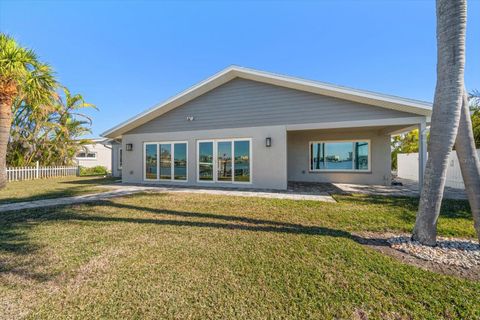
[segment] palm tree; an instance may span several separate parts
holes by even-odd
[[[458,129],[464,92],[465,41],[467,8],[465,0],[437,0],[436,5],[437,27],[437,82],[435,92],[428,149],[430,153],[427,161],[418,212],[412,238],[426,245],[436,245],[437,222],[442,201],[449,155],[454,145]]]
[[[76,94],[72,95],[68,89],[64,87],[63,88],[65,100],[60,99],[60,103],[58,105],[58,114],[57,125],[55,129],[55,136],[54,138],[56,150],[57,161],[65,165],[70,163],[78,151],[86,144],[92,143],[91,139],[80,139],[81,136],[91,133],[90,127],[92,123],[92,119],[83,113],[80,113],[80,109],[91,108],[97,109],[95,105],[86,102],[81,94]]]
[[[455,144],[457,154],[465,187],[472,213],[475,228],[478,240],[480,241],[480,161],[476,150],[474,133],[472,127],[472,119],[475,115],[470,116],[469,99],[465,91],[462,105],[461,114],[457,136]],[[475,104],[474,100],[471,107]]]
[[[62,91],[51,105],[40,108],[27,104],[23,101],[17,101],[14,105],[13,118],[7,152],[7,164],[18,166],[28,166],[39,160],[44,165],[62,165],[71,164],[75,154],[87,144],[92,142],[88,139],[79,139],[84,135],[90,133],[92,121],[89,117],[81,112],[86,108],[98,109],[93,105],[86,102],[80,94],[71,94],[67,88],[62,87]]]
[[[6,153],[12,119],[12,110],[15,100],[20,99],[27,101],[32,105],[39,106],[49,104],[55,95],[54,91],[57,84],[54,78],[52,69],[46,64],[40,62],[33,51],[19,46],[13,38],[4,34],[0,34],[0,189],[6,186]]]

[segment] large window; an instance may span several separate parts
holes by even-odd
[[[370,171],[370,143],[367,139],[363,141],[342,141],[310,142],[310,171]]]
[[[188,172],[187,165],[188,167],[187,154],[187,142],[160,142],[158,143],[145,143],[144,157],[145,169],[145,174],[144,176],[145,180],[164,180],[187,181]]]
[[[198,181],[203,182],[251,183],[251,139],[230,139],[228,140],[220,140],[198,141]]]

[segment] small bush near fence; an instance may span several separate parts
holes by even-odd
[[[87,167],[80,166],[80,176],[89,176],[106,175],[109,173],[106,167],[103,166]]]

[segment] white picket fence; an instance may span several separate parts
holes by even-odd
[[[397,173],[398,177],[411,180],[418,181],[418,153],[411,153],[409,154],[398,154],[397,163],[398,170]],[[465,188],[457,156],[456,151],[452,151],[449,157],[448,164],[446,179],[446,186],[454,188],[463,189]],[[480,149],[478,149],[477,152],[480,157]]]
[[[30,167],[7,167],[7,181],[16,181],[29,180],[49,178],[55,177],[70,176],[74,176],[78,175],[79,171],[79,166],[50,166],[46,167],[40,166],[37,161],[36,166]]]

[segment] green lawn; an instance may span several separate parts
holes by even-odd
[[[416,201],[412,199],[358,196],[337,196],[338,203],[183,194],[142,194],[93,204],[0,214],[0,312],[5,318],[150,319],[174,318],[179,319],[265,319],[270,318],[357,319],[399,319],[480,318],[480,283],[437,274],[404,264],[356,242],[350,233],[360,231],[410,231],[414,222]],[[464,201],[449,201],[443,210],[439,225],[440,234],[473,238],[474,232],[467,205]]]
[[[42,199],[62,197],[73,196],[89,193],[93,193],[101,191],[105,191],[108,189],[102,188],[103,189],[96,188],[96,186],[111,183],[115,180],[114,178],[92,177],[62,177],[60,178],[44,179],[25,181],[8,182],[6,189],[0,190],[0,204],[5,203],[27,201]]]

